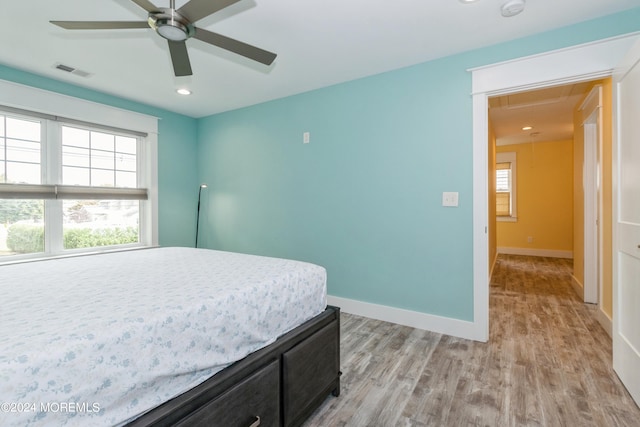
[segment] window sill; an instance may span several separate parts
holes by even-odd
[[[119,248],[114,248],[102,250],[85,251],[79,252],[61,254],[51,255],[47,255],[43,254],[39,256],[37,255],[32,257],[9,260],[4,261],[0,261],[0,266],[33,262],[78,257],[103,254],[118,252],[132,251],[158,247],[157,245],[138,245]]]

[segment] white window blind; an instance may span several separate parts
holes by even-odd
[[[496,164],[496,216],[511,216],[511,163],[506,162]]]
[[[118,188],[79,186],[51,185],[15,184],[10,184],[2,183],[0,186],[0,199],[91,199],[98,200],[102,199],[109,200],[146,200],[149,196],[146,188]]]
[[[147,188],[138,188],[137,169],[137,157],[139,138],[135,136],[142,133],[132,132],[128,135],[123,135],[124,131],[110,127],[111,133],[106,132],[104,127],[96,126],[92,130],[87,123],[80,127],[73,127],[60,122],[60,118],[36,113],[32,113],[33,117],[24,115],[30,112],[13,108],[0,107],[0,198],[23,199],[67,199],[71,198],[143,200],[147,199]],[[50,152],[48,158],[43,148],[45,133],[44,129],[50,117],[60,131],[61,139],[48,143]],[[61,170],[56,174],[42,174],[45,166]],[[50,177],[58,175],[62,184],[48,181],[57,179]]]

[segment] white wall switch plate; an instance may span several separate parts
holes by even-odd
[[[308,144],[310,141],[310,132],[304,132],[303,135],[303,143]]]
[[[458,205],[458,199],[459,195],[458,192],[443,192],[442,199],[442,206],[453,207],[457,207]]]

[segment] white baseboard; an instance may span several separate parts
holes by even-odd
[[[328,295],[328,304],[336,306],[346,313],[352,314],[421,329],[472,340],[480,341],[478,334],[476,325],[472,322],[466,321],[397,308]]]
[[[509,247],[498,247],[497,252],[501,254],[523,255],[530,256],[548,257],[559,258],[566,258],[573,259],[573,251],[554,250],[548,249],[519,248]]]
[[[603,311],[601,307],[597,307],[595,311],[595,315],[596,319],[607,333],[612,338],[612,319]],[[573,289],[581,301],[584,301],[584,289],[583,285],[576,277],[572,275],[571,278],[572,278],[571,283]]]
[[[596,317],[598,321],[605,331],[606,331],[610,338],[612,338],[612,319],[603,311],[601,307],[597,307],[599,308],[596,311]]]
[[[499,252],[496,252],[496,254],[493,260],[492,261],[489,271],[489,283],[490,285],[491,281],[493,274],[498,258]]]
[[[584,301],[584,287],[582,283],[573,275],[571,277],[571,283],[572,287],[576,294],[580,299],[582,301]]]

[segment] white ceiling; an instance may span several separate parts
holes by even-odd
[[[147,12],[129,0],[2,1],[3,24],[0,28],[0,63],[31,72],[191,116],[201,117],[419,63],[625,10],[640,5],[639,0],[528,0],[524,12],[512,18],[503,18],[500,13],[501,0],[482,0],[469,4],[454,0],[243,0],[195,23],[199,27],[241,40],[279,54],[272,66],[264,66],[194,39],[187,40],[194,75],[187,77],[174,78],[166,42],[150,29],[130,30],[68,31],[50,24],[48,20],[146,20]],[[91,73],[88,78],[54,69],[57,62]],[[178,87],[188,87],[194,93],[186,98],[175,93]],[[153,0],[157,6],[169,7],[169,0]],[[177,8],[184,4],[186,0],[176,0]]]
[[[586,82],[553,87],[489,98],[489,119],[496,137],[496,145],[504,145],[535,142],[569,140],[573,139],[573,116],[575,107],[584,100],[591,84]],[[533,129],[527,130],[522,128],[529,125]]]

